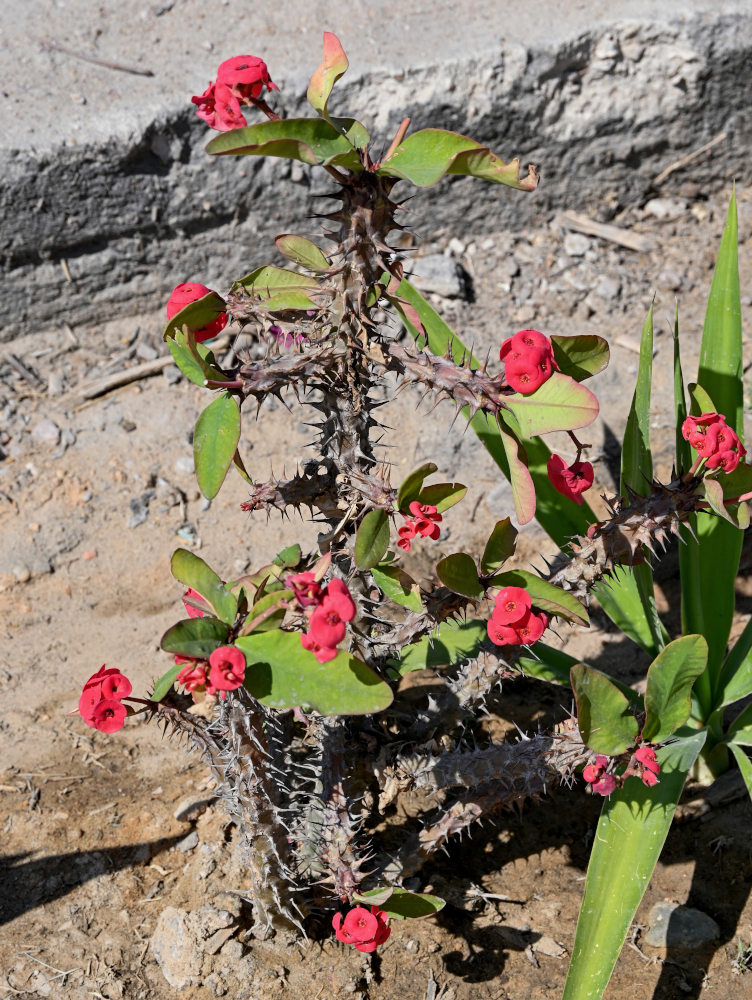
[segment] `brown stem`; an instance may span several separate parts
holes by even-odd
[[[380,161],[381,164],[390,157],[401,143],[409,127],[411,119],[409,117],[405,117],[402,121],[387,151]]]
[[[265,114],[268,119],[272,121],[279,121],[281,120],[280,116],[276,114],[262,98],[251,98],[251,103]]]

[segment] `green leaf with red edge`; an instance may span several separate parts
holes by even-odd
[[[599,405],[596,397],[589,389],[568,376],[556,372],[533,393],[526,395],[516,393],[504,398],[505,405],[514,415],[519,425],[521,435],[526,438],[553,431],[578,429],[589,424],[598,416]]]
[[[313,653],[303,648],[300,633],[282,631],[278,629],[237,638],[236,644],[246,656],[247,666],[244,684],[248,691],[264,705],[280,710],[296,707],[310,708],[324,715],[360,715],[377,713],[388,707],[393,697],[390,687],[363,662],[343,651],[338,652],[335,658],[325,663],[319,663]]]
[[[168,320],[163,332],[163,340],[166,341],[175,336],[176,332],[186,327],[193,331],[201,329],[213,321],[220,315],[226,311],[227,305],[224,299],[215,291],[211,291],[198,300],[190,303]]]
[[[551,340],[555,360],[561,373],[570,377],[579,382],[604,370],[609,363],[610,355],[608,342],[604,338],[594,335],[562,336],[552,335]]]
[[[588,612],[572,593],[554,585],[534,574],[527,571],[516,569],[497,574],[489,581],[488,586],[501,587],[513,586],[523,588],[530,594],[533,606],[551,615],[557,616],[574,624],[589,626]]]
[[[327,121],[320,118],[302,118],[263,122],[217,135],[207,144],[207,152],[216,155],[256,155],[281,157],[300,161],[310,165],[341,166],[359,173],[363,168],[358,150],[367,146],[370,137],[364,126],[352,118],[332,118]]]
[[[238,599],[222,582],[219,576],[210,568],[206,562],[193,552],[179,547],[171,556],[171,571],[176,580],[197,592],[208,604],[217,618],[229,625],[234,622],[237,613]]]
[[[311,105],[324,119],[328,118],[327,106],[329,97],[335,83],[347,70],[349,63],[343,48],[337,36],[330,32],[324,32],[323,41],[323,61],[311,78],[307,93],[307,99]]]
[[[402,514],[409,514],[409,504],[414,501],[419,500],[425,478],[437,471],[437,467],[432,461],[422,465],[407,475],[399,487],[397,498],[397,507]]]
[[[481,574],[486,575],[496,572],[514,553],[518,531],[511,523],[510,517],[506,517],[496,523],[486,544],[481,561]]]
[[[457,133],[439,129],[430,128],[416,132],[404,139],[392,154],[379,165],[375,172],[408,180],[420,187],[431,186],[448,174],[473,176],[490,182],[499,183],[521,190],[532,191],[538,186],[538,175],[536,169],[530,165],[527,176],[520,177],[519,162],[517,158],[506,164],[488,148],[468,137]]]
[[[460,552],[450,555],[440,560],[436,565],[436,573],[443,584],[451,591],[474,600],[482,600],[485,590],[479,579],[475,562],[469,554]]]
[[[181,620],[166,631],[161,639],[161,648],[168,652],[197,659],[207,659],[216,648],[225,644],[229,635],[229,626],[215,618],[205,617],[201,618],[192,618]]]
[[[371,567],[371,572],[374,582],[384,593],[391,600],[415,612],[420,612],[423,606],[418,585],[411,577],[398,566],[386,564]]]
[[[323,273],[327,271],[330,265],[328,260],[318,245],[304,237],[294,234],[283,234],[275,237],[275,242],[280,252],[286,257],[294,262],[311,271]]]
[[[596,753],[610,756],[619,755],[634,744],[639,731],[639,726],[627,698],[606,675],[583,664],[577,664],[571,668],[570,679],[577,706],[577,722],[583,742]]]
[[[367,512],[357,530],[354,548],[355,561],[358,569],[368,569],[375,566],[382,560],[389,546],[390,534],[389,518],[386,511],[378,509]]]
[[[687,722],[691,709],[692,686],[707,666],[708,644],[701,635],[684,635],[666,645],[648,668],[645,696],[645,719],[641,735],[646,742],[662,743]]]
[[[224,392],[215,398],[211,404],[202,411],[195,425],[193,445],[197,482],[206,499],[213,499],[217,494],[234,459],[240,435],[241,424],[239,407],[231,395]]]
[[[514,435],[499,421],[497,426],[505,454],[507,466],[507,477],[510,483],[512,490],[516,516],[520,524],[526,524],[535,516],[536,504],[536,493],[532,478],[525,460],[521,457],[520,452],[524,455],[524,449]]]
[[[467,493],[467,487],[460,483],[440,483],[430,485],[421,489],[418,499],[419,503],[437,507],[437,513],[442,513],[461,501]]]
[[[752,493],[752,466],[741,461],[733,472],[720,474],[717,481],[721,484],[723,492],[724,501],[751,493]]]
[[[724,503],[724,491],[723,486],[719,480],[714,478],[704,477],[702,484],[702,488],[704,495],[712,510],[721,517],[737,528],[746,528],[746,524],[740,525],[730,509],[727,509]],[[746,507],[742,504],[739,509],[746,512]],[[741,517],[744,518],[744,512]]]
[[[445,905],[445,901],[437,896],[424,893],[415,893],[401,887],[396,886],[376,889],[363,893],[353,893],[353,899],[357,902],[363,903],[369,906],[376,906],[392,919],[424,919],[438,913]]]

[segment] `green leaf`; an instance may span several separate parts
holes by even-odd
[[[188,550],[180,548],[173,553],[171,560],[171,571],[176,580],[200,594],[213,610],[217,618],[229,625],[234,622],[237,612],[237,598],[225,587],[220,578],[199,556]]]
[[[705,730],[691,733],[657,752],[661,769],[659,785],[649,789],[636,779],[629,779],[605,801],[594,839],[585,885],[585,893],[578,920],[572,957],[562,1000],[601,1000],[625,939],[663,847],[687,774],[701,750],[706,736]]]
[[[598,416],[599,405],[596,397],[589,389],[568,376],[554,372],[535,392],[528,395],[516,393],[505,397],[505,405],[514,415],[519,425],[521,434],[526,438],[553,431],[578,429],[589,424]]]
[[[438,513],[442,513],[458,503],[464,498],[467,492],[467,487],[460,483],[440,483],[424,487],[420,492],[418,499],[421,504],[436,506]]]
[[[226,643],[229,633],[229,627],[215,618],[202,617],[182,620],[167,630],[161,639],[161,648],[168,652],[197,659],[207,659],[214,650]]]
[[[487,148],[474,140],[460,134],[439,129],[425,129],[414,133],[406,138],[388,158],[381,163],[376,172],[405,179],[420,187],[432,186],[447,174],[471,175],[491,182],[504,184],[520,190],[532,191],[537,187],[538,177],[535,167],[530,167],[526,177],[521,178],[517,158],[506,164]]]
[[[178,674],[183,668],[183,664],[173,664],[173,666],[167,671],[154,683],[154,687],[149,700],[159,702],[165,697],[172,687]]]
[[[627,698],[606,675],[583,664],[577,664],[571,668],[570,677],[577,705],[578,726],[584,743],[597,754],[619,755],[633,745],[639,732],[639,727]]]
[[[698,635],[685,635],[668,644],[655,659],[648,670],[645,697],[646,716],[642,732],[643,740],[650,742],[663,742],[685,723],[690,716],[692,688],[697,678],[706,669],[708,649],[705,639]]]
[[[430,475],[437,471],[437,467],[434,463],[430,462],[422,465],[407,475],[398,489],[397,504],[399,511],[405,514],[409,513],[409,503],[418,500],[422,489],[424,480]]]
[[[293,598],[293,591],[286,589],[272,591],[265,594],[256,601],[251,608],[238,634],[242,636],[258,632],[268,631],[279,627],[285,615],[287,608],[287,602]]]
[[[274,564],[283,568],[295,568],[300,562],[302,557],[302,553],[300,545],[296,543],[281,550],[273,560]]]
[[[710,396],[703,387],[696,383],[689,383],[688,390],[691,404],[690,411],[693,416],[698,416],[704,413],[713,413],[717,412],[715,405]]]
[[[384,564],[372,567],[371,572],[375,583],[384,593],[388,598],[412,611],[418,612],[422,611],[422,603],[418,586],[412,578],[397,566]]]
[[[510,518],[506,517],[496,523],[486,544],[481,561],[481,574],[489,575],[497,571],[514,553],[518,532],[511,523]]]
[[[241,424],[239,408],[230,394],[223,392],[215,398],[211,404],[202,411],[195,426],[193,443],[196,474],[199,487],[206,498],[211,499],[217,495],[235,455],[240,435]]]
[[[218,293],[211,291],[198,300],[190,303],[168,320],[163,332],[163,340],[166,341],[174,336],[180,330],[187,326],[191,331],[200,330],[205,326],[212,322],[222,313],[226,311],[226,302]]]
[[[680,471],[687,471],[692,463],[691,448],[688,442],[684,439],[681,429],[687,415],[680,351],[678,309],[678,302],[675,309],[675,318],[673,340],[673,372],[675,435],[677,460],[676,467]]]
[[[638,644],[652,657],[657,656],[664,644],[666,639],[656,612],[652,614],[653,601],[651,606],[648,593],[637,580],[637,573],[642,567],[617,566],[611,569],[608,578],[593,587],[592,592],[608,615],[621,631]],[[649,616],[646,612],[646,606],[652,609]]]
[[[735,744],[731,744],[730,748],[737,762],[748,793],[752,800],[752,762],[741,747]]]
[[[307,93],[307,99],[314,109],[324,118],[328,118],[327,108],[328,100],[334,85],[337,81],[347,70],[349,63],[338,37],[330,32],[324,32],[323,47],[323,61],[311,78]]]
[[[724,500],[727,502],[732,499],[752,492],[752,466],[741,462],[732,473],[724,473],[719,476],[718,481],[722,485]]]
[[[261,307],[271,311],[282,311],[286,310],[307,311],[317,308],[317,302],[311,297],[311,293],[319,290],[318,280],[310,276],[271,265],[264,265],[235,282],[232,287],[233,292],[243,288]]]
[[[577,665],[592,669],[590,665],[563,651],[539,641],[531,648],[529,653],[518,658],[517,665],[525,674],[550,683],[555,683],[571,689],[571,681],[570,672],[572,667]],[[624,694],[628,701],[635,702],[635,691],[630,687],[614,678],[609,676],[611,683]],[[636,703],[640,707],[641,699],[637,697]]]
[[[260,155],[281,157],[301,161],[310,165],[335,165],[359,172],[364,168],[357,150],[366,147],[370,137],[363,125],[355,120],[347,118],[332,118],[328,121],[318,118],[301,118],[264,122],[220,134],[211,140],[207,146],[208,153],[219,155]]]
[[[440,667],[459,663],[476,654],[481,643],[487,636],[486,622],[473,620],[462,622],[450,620],[444,622],[429,636],[423,637],[419,642],[403,647],[400,658],[394,664],[397,673],[401,675],[429,667]]]
[[[567,621],[585,626],[589,624],[588,613],[578,599],[571,593],[550,583],[533,573],[521,570],[512,570],[497,574],[490,583],[490,585],[502,587],[512,586],[524,588],[530,595],[534,606],[551,615],[555,615]]]
[[[752,619],[750,619],[728,654],[722,668],[718,682],[715,701],[719,709],[735,702],[752,694]]]
[[[735,608],[735,586],[743,535],[733,526],[710,514],[698,513],[695,518],[697,543],[690,539],[682,560],[682,615],[684,632],[705,635],[709,648],[708,670],[696,681],[695,692],[702,718],[707,718],[718,705],[720,677]],[[709,295],[701,345],[697,386],[692,394],[695,404],[703,407],[710,403],[715,412],[724,413],[728,424],[742,437],[742,415],[743,405],[741,308],[738,269],[736,202],[732,195]],[[702,390],[709,398],[703,399]]]
[[[374,567],[382,560],[389,546],[390,534],[389,519],[386,511],[379,509],[368,511],[357,530],[354,549],[356,566],[361,569],[368,569]]]
[[[193,333],[185,326],[184,330],[178,330],[168,341],[168,348],[176,364],[187,378],[195,384],[203,387],[208,379],[221,382],[228,381],[227,375],[216,365],[213,353],[201,344],[196,344]]]
[[[528,524],[536,514],[536,490],[527,464],[524,459],[525,451],[515,436],[511,433],[499,421],[497,425],[499,438],[501,442],[505,456],[506,472],[512,491],[516,517],[521,525]]]
[[[373,889],[363,893],[353,892],[352,899],[357,902],[362,902],[372,906],[376,906],[380,908],[390,898],[396,887],[394,886],[387,886]]]
[[[436,564],[436,573],[443,584],[453,592],[478,601],[483,598],[485,591],[483,584],[479,580],[475,562],[470,555],[461,552],[453,554],[442,559]]]
[[[329,262],[321,249],[313,242],[301,236],[293,234],[284,234],[276,237],[275,242],[279,250],[284,256],[303,267],[314,272],[326,272],[329,267]]]
[[[562,374],[569,376],[579,382],[604,370],[609,363],[610,355],[608,343],[604,338],[594,335],[564,336],[553,335],[550,339],[552,343],[554,358]]]
[[[708,502],[712,510],[719,516],[736,528],[740,527],[739,523],[731,510],[727,509],[724,503],[724,488],[719,480],[705,476],[702,482],[702,488],[705,498]]]
[[[445,901],[437,896],[424,893],[416,893],[400,887],[394,887],[392,892],[382,904],[372,902],[369,898],[369,893],[363,894],[364,900],[371,905],[378,905],[391,919],[424,919],[435,915],[444,907]]]
[[[235,644],[246,655],[247,665],[245,687],[263,704],[276,709],[286,709],[297,707],[310,708],[325,716],[373,714],[382,711],[390,705],[393,697],[390,687],[360,660],[341,650],[330,662],[318,663],[313,653],[302,648],[300,633],[275,630],[238,638]]]
[[[651,303],[642,331],[639,364],[637,378],[622,445],[621,472],[621,494],[625,495],[628,486],[642,496],[646,496],[652,477],[652,456],[650,446],[650,415],[653,343],[653,307]]]
[[[750,703],[738,714],[729,727],[726,736],[727,743],[735,743],[739,745],[752,746],[752,703]]]

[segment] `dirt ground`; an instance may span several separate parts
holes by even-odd
[[[73,711],[83,681],[103,663],[121,668],[141,691],[170,664],[158,638],[181,614],[180,588],[169,575],[169,554],[179,545],[194,546],[220,573],[237,574],[293,541],[313,542],[311,525],[243,515],[244,483],[236,476],[210,505],[199,496],[192,471],[191,430],[208,396],[169,368],[88,400],[85,391],[101,378],[162,356],[161,317],[145,316],[95,327],[36,331],[0,349],[0,696],[0,820],[4,835],[0,903],[0,990],[3,996],[152,1000],[227,997],[392,1000],[522,1000],[561,997],[599,804],[580,787],[554,789],[544,802],[477,830],[422,873],[423,882],[450,901],[436,920],[399,924],[377,956],[363,956],[331,939],[302,946],[248,938],[248,911],[238,902],[246,881],[233,856],[232,836],[201,764],[154,729],[133,720],[114,737],[88,729]],[[525,235],[501,233],[460,244],[439,233],[425,252],[452,254],[471,280],[463,297],[436,301],[463,338],[482,354],[519,328],[533,325],[547,333],[600,333],[612,343],[612,365],[592,386],[601,400],[603,418],[590,434],[600,488],[610,493],[638,357],[635,349],[647,307],[656,293],[655,466],[664,475],[671,465],[670,323],[678,296],[687,375],[695,366],[707,289],[725,211],[726,194],[703,200],[695,192],[618,213],[614,224],[646,236],[652,248],[641,253],[544,223]],[[737,942],[752,948],[750,801],[729,775],[710,789],[690,788],[607,992],[609,1000],[664,1000],[708,994],[726,1000],[749,995],[752,971],[742,974]],[[487,456],[441,406],[429,414],[403,394],[385,410],[392,432],[394,480],[429,458],[470,487],[465,517],[449,517],[434,556],[481,544],[495,520],[510,512],[510,498]],[[203,942],[197,981],[177,990],[166,982],[148,942],[167,907],[203,914],[206,924],[219,910],[231,916]],[[250,472],[259,478],[294,467],[310,437],[299,412],[276,405],[244,425],[242,449]],[[714,917],[721,938],[702,950],[659,952],[640,942],[648,910],[659,899],[689,904]],[[499,732],[554,723],[567,709],[560,689],[520,680],[506,685],[491,718]],[[567,648],[638,680],[644,661],[601,622],[588,633],[563,633]],[[750,307],[752,204],[739,192],[743,305]],[[660,584],[660,608],[670,626],[676,620],[677,593],[669,556]],[[545,539],[534,527],[522,534],[521,561],[547,550]],[[752,610],[747,579],[740,581],[740,624]]]

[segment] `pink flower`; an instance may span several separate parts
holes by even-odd
[[[190,602],[195,600],[202,601],[204,600],[202,596],[198,592],[191,588],[189,588],[183,595],[183,601],[186,612],[190,618],[199,618],[204,617],[205,612],[191,603]]]
[[[653,787],[659,783],[659,780],[655,773],[648,770],[645,770],[642,775],[641,779],[644,785],[648,787]]]
[[[522,330],[503,342],[500,351],[500,358],[505,364],[505,375],[508,385],[517,392],[529,394],[537,390],[553,373],[553,368],[557,367],[554,358],[551,342],[544,334],[534,330]]]
[[[438,539],[440,535],[440,526],[427,518],[419,517],[414,522],[416,535],[417,534],[423,537],[428,537],[434,540]]]
[[[103,664],[100,669],[86,681],[78,703],[78,710],[87,725],[105,732],[115,732],[122,728],[127,712],[126,707],[121,704],[121,699],[126,698],[132,691],[131,682],[115,668],[107,668]]]
[[[509,625],[521,620],[531,608],[531,598],[529,593],[522,588],[512,586],[503,588],[495,597],[495,607],[491,617],[500,625]]]
[[[597,781],[593,782],[591,786],[593,791],[594,792],[603,796],[608,796],[615,790],[617,783],[613,774],[605,774]]]
[[[301,633],[301,644],[305,649],[314,653],[318,662],[323,663],[327,662],[335,658],[338,652],[337,648],[323,645],[318,642],[310,633]]]
[[[417,526],[416,522],[410,519],[406,519],[405,523],[398,530],[399,539],[396,545],[409,553],[411,546],[411,542],[415,537],[417,533]]]
[[[593,466],[587,462],[576,461],[569,466],[565,465],[564,461],[559,455],[552,455],[547,464],[547,470],[550,481],[556,490],[579,505],[583,503],[583,498],[581,494],[591,487],[594,479]]]
[[[740,455],[737,451],[725,450],[727,451],[718,452],[709,457],[706,464],[708,469],[713,469],[720,468],[724,473],[732,473],[736,468],[740,459]]]
[[[640,762],[643,766],[656,774],[660,774],[660,766],[657,762],[656,753],[652,747],[646,746],[641,746],[634,754],[635,759]]]
[[[609,758],[604,755],[598,755],[594,764],[587,765],[583,770],[583,777],[585,781],[591,785],[593,792],[606,796],[610,795],[617,786],[616,778],[611,773],[606,773],[606,769],[609,764]]]
[[[375,906],[369,910],[361,906],[356,906],[348,912],[343,921],[341,913],[335,914],[332,923],[337,939],[344,943],[352,944],[357,950],[367,953],[375,951],[378,946],[386,941],[390,935],[391,930],[386,921],[386,914]]]
[[[245,657],[241,650],[234,646],[221,646],[213,651],[209,658],[210,671],[209,676],[210,685],[215,689],[221,691],[235,690],[243,684],[246,666]]]
[[[735,431],[726,424],[724,415],[715,413],[707,413],[698,417],[690,416],[682,423],[682,435],[698,453],[698,457],[707,459],[706,467],[711,470],[720,469],[727,473],[733,472],[739,462],[747,453]]]
[[[191,693],[206,686],[207,682],[207,678],[205,666],[201,663],[196,663],[192,661],[190,665],[184,667],[178,674],[176,678],[176,682],[183,685],[188,693]]]
[[[285,582],[288,588],[293,589],[295,600],[303,607],[316,606],[321,602],[323,595],[323,590],[319,582],[316,580],[313,572],[308,571],[296,574],[292,574],[287,577]]]
[[[102,699],[95,706],[90,717],[91,721],[84,719],[91,727],[106,733],[113,733],[123,728],[128,709],[120,701],[113,699]]]
[[[240,100],[247,102],[260,97],[265,86],[270,91],[279,89],[271,80],[265,62],[259,58],[251,55],[241,55],[229,59],[221,63],[217,72],[217,85],[225,85],[234,96]]]
[[[716,422],[725,423],[725,416],[714,412],[702,414],[700,417],[688,416],[683,423],[681,428],[684,439],[690,441],[692,434],[704,434],[708,426]]]
[[[166,312],[168,319],[172,319],[175,315],[192,302],[199,300],[213,290],[202,284],[193,282],[179,284],[174,288],[166,305]],[[229,319],[227,312],[222,312],[218,317],[205,326],[193,331],[194,337],[197,342],[202,342],[217,336],[226,325]]]

